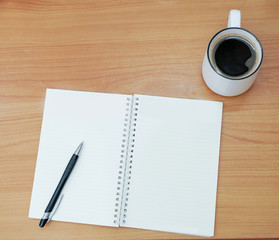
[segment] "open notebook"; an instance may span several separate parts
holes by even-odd
[[[84,145],[79,159],[63,191],[64,197],[52,220],[110,226],[115,227],[121,226],[204,236],[214,236],[215,212],[218,166],[222,112],[222,103],[202,100],[194,100],[138,95],[124,95],[47,89],[46,99],[37,161],[29,214],[30,218],[41,218],[46,207],[52,195],[73,152],[80,142],[84,140]]]

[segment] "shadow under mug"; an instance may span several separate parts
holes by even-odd
[[[241,94],[247,91],[253,84],[255,80],[262,62],[263,56],[263,50],[260,41],[256,37],[256,36],[247,30],[240,27],[241,16],[239,10],[231,10],[229,15],[228,24],[228,28],[222,30],[215,34],[210,41],[207,48],[203,61],[202,70],[202,74],[205,82],[208,87],[214,92],[221,95],[226,96],[236,96]],[[229,38],[240,38],[249,43],[252,47],[255,52],[255,61],[253,65],[250,70],[246,73],[238,76],[231,76],[221,71],[216,65],[213,60],[214,50],[223,40]]]

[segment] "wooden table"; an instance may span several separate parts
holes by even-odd
[[[215,239],[272,238],[279,237],[279,59],[279,1],[271,1],[166,1],[76,1],[45,1],[4,1],[0,2],[0,164],[0,239],[7,239],[178,239],[199,238],[183,235],[135,229],[115,228],[57,222],[44,229],[38,228],[38,220],[28,218],[29,206],[39,140],[45,94],[46,88],[54,88],[129,94],[137,93],[151,95],[223,101],[224,105],[215,232]],[[228,98],[217,95],[210,91],[204,83],[201,74],[202,60],[209,40],[219,30],[226,27],[229,10],[234,8],[242,11],[242,26],[256,34],[262,43],[264,51],[264,60],[257,81],[249,91],[241,96]]]

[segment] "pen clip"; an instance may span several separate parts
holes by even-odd
[[[55,204],[54,208],[51,212],[50,214],[47,222],[49,222],[52,218],[57,210],[61,202],[64,195],[65,194],[61,194],[57,200],[56,204]]]

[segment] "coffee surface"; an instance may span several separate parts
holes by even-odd
[[[252,57],[252,53],[251,50],[247,44],[245,42],[238,39],[230,38],[231,39],[227,39],[220,43],[216,50],[215,55],[215,60],[216,64],[221,71],[226,74],[234,77],[242,75],[249,71],[249,66],[245,65],[251,60],[247,61]]]

